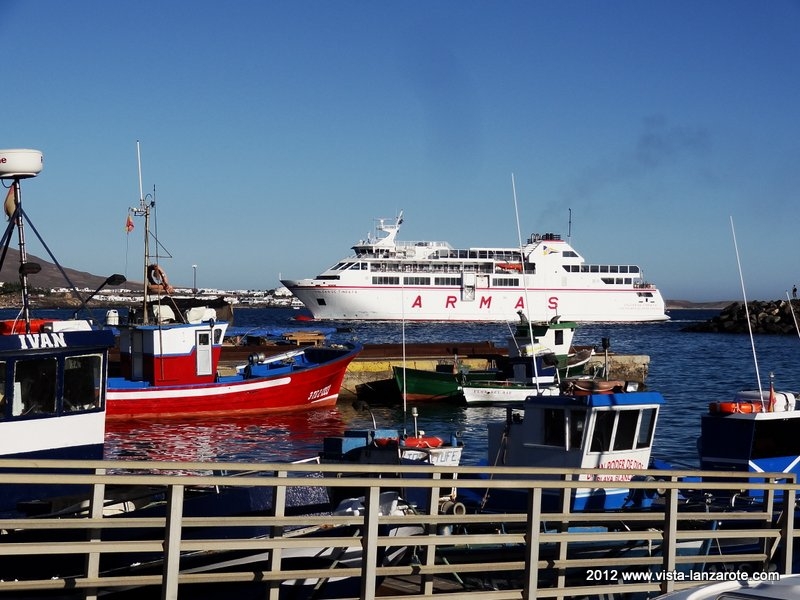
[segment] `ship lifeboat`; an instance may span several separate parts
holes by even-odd
[[[518,262],[512,262],[514,263],[506,262],[498,262],[497,265],[499,268],[512,271],[522,272],[522,264]]]
[[[748,414],[753,413],[766,412],[766,407],[761,402],[745,401],[731,401],[729,402],[713,402],[709,404],[709,412],[723,414]]]

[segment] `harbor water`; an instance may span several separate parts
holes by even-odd
[[[749,335],[692,333],[681,330],[691,323],[712,318],[718,311],[675,310],[668,322],[631,324],[609,323],[580,325],[573,343],[600,347],[602,338],[608,338],[613,353],[650,355],[648,389],[662,392],[666,401],[657,429],[653,456],[681,465],[697,466],[696,443],[701,416],[711,401],[731,399],[738,389],[757,389],[756,364],[765,390],[769,384],[769,373],[773,372],[776,389],[795,391],[800,388],[799,336],[755,336],[755,358]],[[243,418],[109,423],[106,441],[107,457],[129,459],[269,462],[295,460],[314,456],[321,448],[323,436],[340,434],[347,427],[372,427],[373,421],[380,427],[394,427],[412,433],[416,427],[431,435],[447,436],[458,431],[465,446],[464,463],[473,465],[486,458],[488,420],[504,419],[505,409],[493,407],[465,407],[448,404],[417,404],[418,418],[411,417],[411,407],[393,406],[355,407],[351,401],[342,401],[334,408],[293,414]],[[338,327],[332,338],[338,341],[358,341],[363,343],[460,342],[492,341],[504,346],[510,331],[507,323],[304,323],[291,320],[301,313],[286,309],[241,309],[234,312],[236,327]]]
[[[658,422],[653,455],[676,464],[697,466],[696,444],[701,416],[711,401],[731,399],[737,390],[758,388],[757,371],[766,390],[771,372],[777,389],[795,392],[800,389],[800,336],[755,336],[755,351],[748,335],[697,333],[682,331],[688,324],[712,318],[718,311],[672,310],[668,322],[630,324],[612,323],[582,324],[577,331],[574,344],[600,347],[602,338],[609,338],[611,352],[650,356],[647,389],[661,392],[667,401]],[[487,421],[505,418],[505,409],[494,407],[465,407],[448,404],[417,404],[418,417],[411,416],[411,406],[374,406],[369,410],[342,400],[335,408],[288,414],[263,415],[258,417],[108,422],[106,438],[107,459],[176,460],[227,462],[283,462],[315,456],[321,449],[324,436],[341,434],[345,428],[374,426],[389,427],[413,433],[416,427],[430,435],[449,436],[458,431],[465,446],[463,463],[475,465],[486,458]],[[490,341],[503,346],[511,333],[507,323],[309,323],[292,320],[303,312],[289,309],[246,308],[234,310],[236,327],[337,328],[330,336],[336,341],[357,341],[363,343],[441,342],[449,343]]]

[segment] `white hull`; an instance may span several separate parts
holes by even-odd
[[[634,265],[590,265],[565,241],[555,234],[532,235],[524,248],[474,248],[458,251],[445,242],[395,242],[401,218],[394,226],[380,221],[379,231],[389,234],[384,237],[360,242],[353,247],[354,253],[313,279],[281,281],[311,312],[315,318],[323,320],[486,321],[512,321],[520,310],[534,320],[547,320],[557,315],[566,320],[582,322],[638,322],[667,320],[664,301],[658,289],[645,281],[639,267]]]

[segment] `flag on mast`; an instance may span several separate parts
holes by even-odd
[[[16,197],[15,186],[13,183],[11,187],[10,187],[4,202],[4,210],[9,220],[11,219],[16,209]]]
[[[130,233],[134,228],[134,223],[130,214],[128,214],[125,226],[126,233]]]

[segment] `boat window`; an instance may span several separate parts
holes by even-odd
[[[554,331],[554,343],[556,346],[560,346],[564,345],[564,331],[559,329]]]
[[[800,455],[800,438],[797,434],[792,420],[771,420],[769,421],[756,421],[753,436],[752,452],[751,457],[755,459],[792,456]]]
[[[599,266],[597,265],[590,265],[589,268],[590,272],[595,273],[599,272]]]
[[[610,450],[613,430],[615,413],[611,411],[595,411],[594,431],[592,437],[590,450],[593,452],[605,452]]]
[[[652,440],[655,427],[657,409],[653,408],[643,409],[637,441],[637,448],[643,448],[652,446]]]
[[[628,273],[639,273],[639,267],[634,265],[632,265],[628,267],[629,269]]]
[[[569,416],[569,429],[570,433],[569,438],[569,449],[580,449],[583,445],[583,435],[585,428],[586,414],[586,410],[571,410]]]
[[[626,265],[623,265],[619,266],[619,272],[622,273],[628,273],[629,271],[629,267]]]
[[[14,366],[14,386],[12,412],[12,416],[29,415],[56,414],[56,392],[57,360],[53,357],[17,361]]]
[[[578,256],[578,254],[576,252],[569,250],[565,251],[563,251],[562,254],[565,257],[573,257],[577,258]]]
[[[553,446],[557,446],[562,448],[566,447],[565,411],[562,409],[549,408],[544,410],[543,420],[544,426],[544,445]]]
[[[617,427],[613,445],[613,451],[634,449],[634,443],[636,435],[636,431],[639,414],[639,410],[624,410],[619,412]]]
[[[600,272],[603,273],[608,273],[609,271],[609,267],[606,265],[601,265],[599,268]]]
[[[613,265],[609,266],[609,272],[614,273],[618,273],[619,271],[619,267],[616,265]]]
[[[63,405],[63,412],[74,412],[92,410],[100,407],[102,379],[102,357],[98,355],[90,355],[86,356],[75,356],[66,358],[64,368]]]

